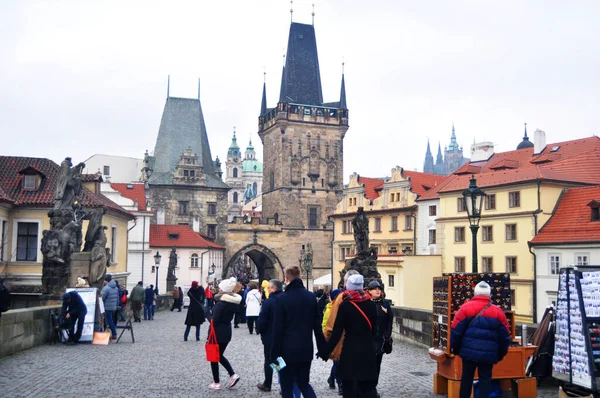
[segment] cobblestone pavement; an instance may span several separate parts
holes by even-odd
[[[124,334],[119,345],[112,342],[107,346],[84,344],[75,346],[57,345],[44,345],[0,360],[0,397],[80,397],[84,396],[103,397],[109,396],[128,397],[280,397],[279,386],[269,393],[260,392],[255,386],[263,377],[261,336],[249,335],[245,324],[234,330],[234,336],[225,354],[242,379],[233,390],[209,391],[206,387],[212,380],[209,363],[205,361],[204,343],[195,341],[194,328],[190,334],[191,340],[183,341],[185,309],[182,313],[165,311],[156,314],[155,320],[133,324],[136,341],[133,345],[128,334]],[[409,344],[396,342],[393,353],[384,357],[379,390],[383,397],[439,397],[432,393],[432,376],[435,371],[435,363],[429,358],[426,350]],[[318,397],[331,398],[338,397],[336,391],[328,389],[326,381],[332,363],[314,360],[311,374],[311,383],[315,389]],[[546,387],[539,390],[539,397],[554,397],[558,395],[556,387]],[[207,324],[203,324],[201,334],[201,342],[206,338]],[[220,367],[222,383],[227,379],[225,370]]]

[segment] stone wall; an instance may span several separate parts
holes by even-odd
[[[9,355],[47,343],[50,339],[52,329],[51,324],[50,313],[56,309],[60,310],[60,305],[47,306],[31,308],[12,310],[2,314],[0,321],[0,358]]]
[[[432,311],[402,307],[393,307],[394,318],[394,322],[392,334],[393,338],[402,341],[407,341],[425,347],[430,347],[432,339]]]

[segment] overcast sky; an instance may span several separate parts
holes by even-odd
[[[345,181],[352,172],[372,177],[389,175],[395,165],[422,171],[428,137],[435,155],[438,143],[449,144],[452,122],[467,157],[473,140],[494,142],[497,152],[515,149],[523,134],[523,122],[527,122],[531,138],[536,127],[546,131],[548,143],[589,136],[600,133],[599,1],[503,1],[297,0],[294,4],[294,22],[311,23],[311,4],[315,2],[315,21],[324,101],[339,100],[342,58],[345,62],[350,128],[345,139]],[[290,2],[285,0],[175,1],[30,1],[4,0],[0,2],[0,126],[3,155],[47,157],[59,162],[67,155],[79,162],[97,153],[142,157],[145,150],[154,148],[166,95],[167,75],[171,75],[171,96],[193,97],[197,96],[197,78],[201,78],[201,100],[213,156],[224,160],[234,125],[243,148],[251,135],[262,157],[257,131],[264,67],[266,71],[268,107],[274,107],[278,98],[283,54],[289,32]]]

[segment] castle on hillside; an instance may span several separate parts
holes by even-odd
[[[456,137],[454,125],[452,125],[451,141],[449,146],[445,147],[443,156],[442,157],[441,144],[438,142],[438,151],[435,163],[431,152],[429,140],[428,140],[423,171],[425,173],[441,175],[448,175],[452,173],[470,160],[463,156],[463,147],[458,145]]]

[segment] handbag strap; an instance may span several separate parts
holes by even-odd
[[[473,322],[479,317],[492,305],[491,300],[487,305],[483,307],[480,311],[469,323],[467,327],[467,328],[470,327]]]
[[[217,343],[216,334],[213,322],[213,320],[211,320],[210,323],[210,331],[209,336],[207,342],[209,344],[215,344]]]
[[[354,305],[363,316],[366,320],[369,326],[370,330],[372,330],[372,325],[370,321],[366,315],[360,307],[353,301],[349,301],[350,303]]]
[[[192,298],[193,299],[201,306],[202,306],[202,303],[193,296],[193,294],[189,294],[188,292],[188,296]]]

